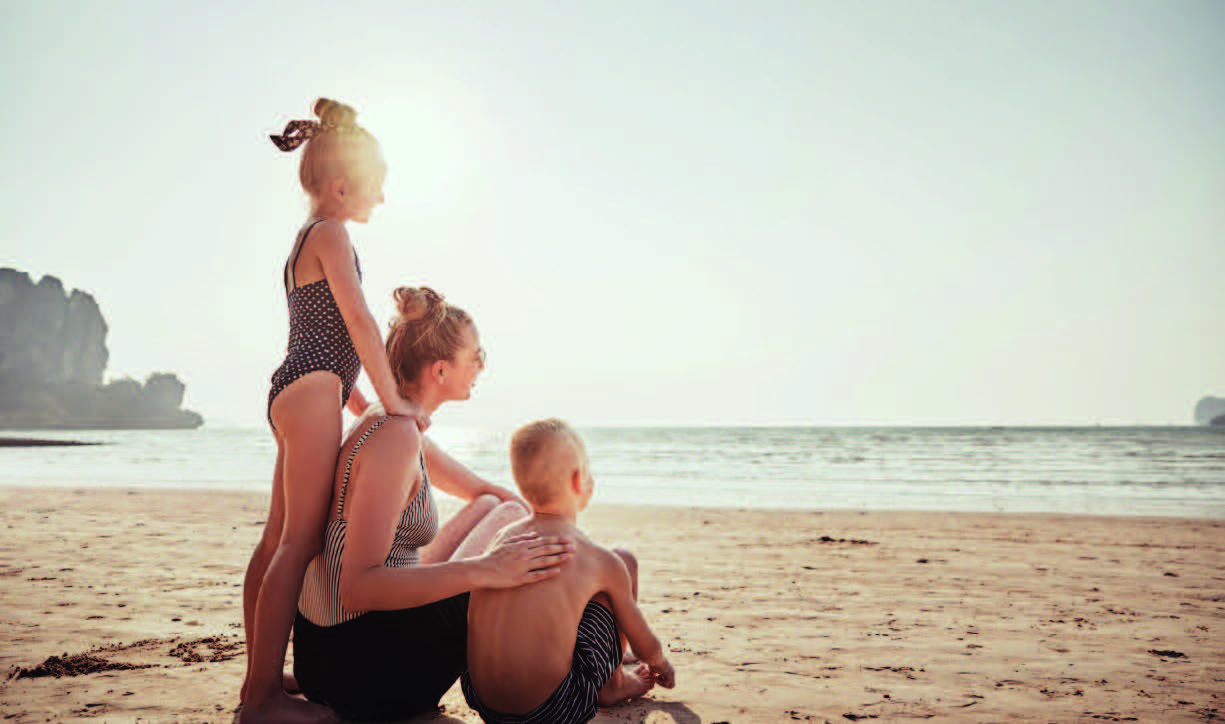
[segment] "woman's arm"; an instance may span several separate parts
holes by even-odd
[[[430,476],[431,485],[463,500],[470,501],[483,494],[491,494],[503,501],[517,502],[530,510],[529,506],[516,494],[508,489],[488,482],[449,455],[428,438],[424,438],[426,466]]]
[[[393,542],[397,524],[407,501],[419,489],[418,458],[423,438],[412,419],[391,419],[366,442],[353,466],[345,503],[347,526],[340,585],[341,602],[347,610],[395,610],[423,605],[480,587],[511,587],[552,577],[558,573],[560,564],[572,556],[573,544],[558,539],[523,536],[508,540],[483,557],[405,568],[389,568],[383,565]]]
[[[354,262],[353,250],[347,233],[342,224],[330,221],[319,223],[310,239],[313,251],[318,257],[328,284],[354,345],[355,349],[378,398],[389,414],[406,415],[420,418],[427,427],[428,421],[417,407],[402,399],[398,392],[386,355],[381,334],[363,295]]]

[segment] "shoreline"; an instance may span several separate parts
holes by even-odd
[[[789,508],[762,506],[710,506],[684,505],[661,500],[654,505],[618,502],[601,502],[598,497],[591,504],[600,508],[681,511],[707,511],[725,513],[795,514],[876,514],[976,516],[1020,516],[1102,520],[1137,521],[1149,520],[1169,522],[1181,521],[1194,522],[1225,522],[1225,509],[1218,515],[1201,515],[1146,513],[1110,513],[1030,511],[923,508],[881,508],[861,507]],[[23,484],[11,484],[0,480],[0,495],[5,491],[40,493],[58,491],[77,494],[90,493],[165,493],[171,495],[230,495],[268,498],[270,492],[255,490],[242,483],[222,483],[207,487],[179,482],[143,484],[105,484],[85,487],[73,482],[51,481],[39,486]],[[111,443],[100,442],[82,444],[107,445]]]
[[[1225,653],[1218,645],[1225,628],[1225,520],[1056,514],[690,509],[601,504],[598,498],[579,523],[599,543],[635,550],[641,565],[641,607],[677,669],[678,689],[656,691],[626,707],[602,709],[596,722],[838,721],[875,716],[880,721],[1075,721],[1122,720],[1196,722],[1225,720]],[[1,488],[0,521],[8,533],[0,548],[0,585],[6,604],[0,635],[0,669],[36,668],[52,656],[88,653],[117,668],[75,676],[0,680],[0,707],[12,721],[230,721],[245,662],[241,626],[241,584],[246,562],[263,525],[268,495],[254,492]],[[442,712],[417,721],[478,722],[455,686],[444,699]],[[440,515],[448,515],[458,504],[440,495]]]
[[[85,441],[39,438],[21,438],[0,436],[0,448],[19,447],[54,447],[77,446],[92,446],[109,444],[101,441]]]

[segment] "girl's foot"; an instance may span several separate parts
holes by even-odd
[[[340,724],[340,719],[327,708],[281,692],[274,697],[257,705],[250,701],[244,702],[236,719],[237,724]]]
[[[654,687],[654,680],[646,664],[641,664],[632,672],[620,667],[616,669],[600,691],[597,698],[599,706],[613,706],[644,695]]]

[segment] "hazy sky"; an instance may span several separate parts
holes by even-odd
[[[324,95],[351,103],[382,144],[390,167],[385,200],[368,225],[350,226],[365,270],[364,292],[382,325],[395,285],[428,283],[474,315],[490,357],[472,402],[446,409],[445,422],[501,426],[542,415],[562,415],[581,425],[632,423],[997,424],[1188,423],[1199,396],[1225,393],[1225,3],[1188,1],[681,2],[76,2],[0,1],[1,154],[7,167],[0,196],[0,265],[57,277],[96,296],[109,323],[110,377],[175,371],[188,385],[188,404],[214,423],[261,423],[270,375],[283,355],[288,323],[279,273],[307,207],[296,178],[298,154],[280,154],[267,139]]]

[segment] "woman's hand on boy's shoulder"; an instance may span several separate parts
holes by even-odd
[[[559,574],[561,566],[573,557],[576,547],[574,541],[566,537],[540,536],[536,532],[506,537],[479,559],[483,574],[478,587],[489,588],[512,588],[553,577]]]

